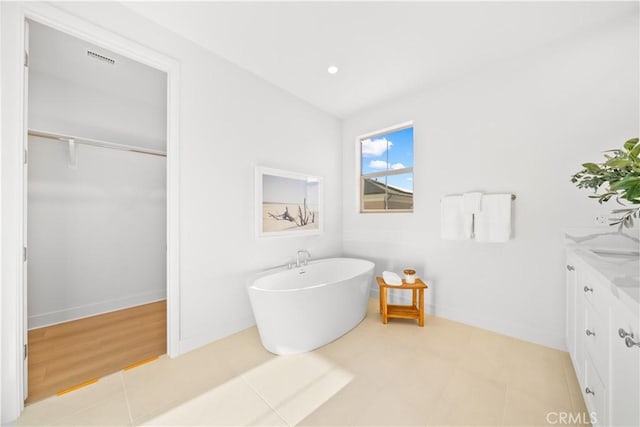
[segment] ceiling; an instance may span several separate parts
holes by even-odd
[[[343,118],[414,91],[435,86],[454,77],[473,72],[489,64],[578,33],[590,31],[625,15],[638,14],[638,2],[388,2],[125,2],[127,7],[218,55],[331,114]],[[326,71],[329,65],[339,66],[339,72],[332,76]]]

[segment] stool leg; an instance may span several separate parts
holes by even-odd
[[[419,289],[419,297],[420,301],[419,312],[419,318],[418,322],[419,326],[423,327],[424,325],[424,291],[423,289]]]
[[[381,292],[382,316],[382,320],[383,324],[387,324],[388,322],[387,298],[387,289],[386,287],[382,287]]]
[[[412,289],[412,306],[417,308],[417,291],[416,289]]]

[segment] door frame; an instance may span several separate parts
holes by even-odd
[[[11,29],[15,28],[16,43],[3,59],[12,68],[9,79],[14,77],[18,84],[16,90],[3,92],[3,97],[9,98],[2,116],[19,119],[19,123],[4,123],[3,138],[8,134],[15,137],[12,143],[3,142],[3,156],[10,155],[10,160],[3,160],[4,165],[10,162],[14,165],[2,176],[8,180],[6,189],[9,197],[2,200],[3,232],[12,235],[4,237],[10,240],[6,246],[12,253],[11,257],[3,256],[2,277],[11,279],[2,285],[9,288],[9,292],[3,292],[2,309],[13,307],[2,323],[3,358],[14,358],[16,372],[6,371],[6,361],[2,363],[2,389],[0,393],[3,409],[1,423],[16,419],[24,408],[23,359],[26,325],[26,302],[22,255],[23,247],[27,245],[24,237],[25,221],[25,207],[22,201],[27,187],[23,173],[23,157],[28,141],[23,125],[26,121],[24,110],[24,90],[26,82],[24,77],[22,56],[25,50],[24,32],[27,19],[40,23],[159,70],[167,74],[167,237],[167,253],[166,257],[167,277],[167,353],[170,358],[180,354],[179,322],[180,318],[179,288],[180,284],[179,211],[180,194],[179,189],[179,126],[180,72],[179,62],[167,56],[48,4],[38,2],[13,4],[18,9],[10,11]],[[7,203],[8,199],[17,203]]]

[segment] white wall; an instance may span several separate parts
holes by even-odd
[[[167,78],[166,73],[34,21],[30,21],[29,30],[30,57],[29,62],[29,127],[33,129],[84,137],[166,151],[167,109]],[[115,63],[107,63],[89,56],[86,51],[91,51],[112,59]]]
[[[76,167],[70,165],[68,146],[63,142],[30,136],[29,143],[28,227],[28,328],[35,328],[164,299],[166,295],[166,158],[157,156],[77,144]],[[88,43],[32,21],[30,25],[29,108],[29,128],[44,131],[166,150],[166,74],[93,46]],[[115,64],[107,64],[86,56],[87,48],[115,58]]]
[[[166,150],[166,99],[151,103],[143,103],[136,97],[124,97],[116,92],[109,90],[109,85],[97,82],[92,86],[84,86],[69,79],[61,79],[56,76],[36,71],[30,73],[29,126],[33,129],[89,138],[129,145],[134,145],[162,151]],[[158,88],[166,95],[166,83],[159,82]],[[115,105],[119,105],[117,109],[110,108]]]
[[[346,120],[343,129],[343,221],[345,254],[376,260],[378,273],[387,268],[399,272],[410,265],[429,281],[428,302],[432,311],[442,316],[557,348],[563,348],[564,315],[563,230],[569,225],[594,225],[595,216],[615,207],[602,208],[583,190],[576,189],[568,180],[585,161],[601,161],[603,150],[618,147],[639,132],[639,47],[637,14],[510,59],[481,69],[468,70],[466,78],[404,97]],[[415,120],[415,210],[413,214],[357,214],[355,140],[357,136],[408,120]],[[517,195],[515,202],[515,238],[504,244],[446,241],[439,238],[439,200],[443,195],[474,190],[488,192],[510,192]]]
[[[82,145],[77,146],[77,167],[69,168],[68,147],[63,143],[36,137],[29,140],[28,239],[28,328],[35,328],[160,300],[166,298],[166,159],[162,157]]]

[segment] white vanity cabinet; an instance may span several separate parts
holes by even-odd
[[[611,315],[611,353],[610,402],[610,426],[640,426],[640,325],[637,313],[633,313],[625,306],[616,301],[612,306]]]
[[[639,318],[640,304],[636,304],[633,299],[626,294],[622,295],[626,300],[621,300],[621,290],[615,286],[615,280],[610,280],[603,272],[603,264],[596,264],[598,268],[594,267],[589,256],[580,251],[568,250],[566,260],[566,292],[567,302],[566,333],[567,345],[593,425],[606,426],[640,426],[640,322]],[[617,277],[617,270],[612,266],[613,277]]]

